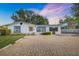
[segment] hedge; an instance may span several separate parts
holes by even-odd
[[[45,33],[41,33],[41,35],[51,35],[51,32],[43,32]]]
[[[8,29],[0,28],[0,35],[7,35],[11,34],[11,33],[10,29]]]

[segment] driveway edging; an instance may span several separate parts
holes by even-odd
[[[13,45],[11,44],[8,45],[0,49],[1,52],[2,50],[7,48]]]

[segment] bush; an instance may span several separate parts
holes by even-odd
[[[14,34],[10,34],[13,36],[25,35],[27,34],[17,33],[19,34],[16,33]]]
[[[0,28],[0,34],[1,32],[0,36],[1,35],[5,35],[5,30],[1,29]]]
[[[43,35],[51,35],[51,32],[43,32],[45,33],[40,33]]]
[[[10,29],[0,28],[0,35],[7,35],[11,34],[11,33]]]

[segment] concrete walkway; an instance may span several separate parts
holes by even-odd
[[[36,36],[26,36],[22,39],[18,40],[16,43],[11,46],[1,50],[0,53],[0,55],[5,56],[3,55],[8,56],[51,56],[55,55],[64,56],[62,55],[67,56],[65,55],[69,56],[74,55],[74,56],[79,55],[79,37],[77,36],[59,36],[51,35],[47,35],[41,36],[43,35],[38,35]]]

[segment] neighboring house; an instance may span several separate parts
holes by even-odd
[[[62,33],[67,34],[65,33],[71,34],[69,33],[74,34],[79,34],[79,25],[78,24],[74,24],[77,26],[74,28],[69,28],[69,27],[68,23],[65,23],[61,25],[61,33],[64,34]]]
[[[15,22],[13,23],[5,25],[10,29],[11,29],[11,32],[12,34],[17,33],[28,34],[32,34],[33,33],[38,34],[44,32],[51,32],[55,31],[56,34],[61,34],[61,29],[60,25],[36,25],[24,22]]]

